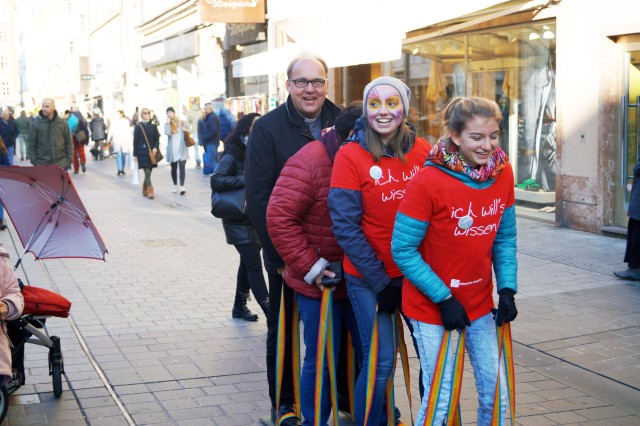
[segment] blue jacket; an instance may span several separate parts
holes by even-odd
[[[0,118],[0,136],[3,140],[6,147],[8,148],[14,146],[19,132],[14,118],[10,117],[7,123],[5,123],[4,119]]]
[[[199,122],[199,126],[198,130],[199,136],[199,143],[202,145],[213,145],[218,146],[220,141],[220,124],[219,119],[215,112],[210,112],[204,119]],[[202,124],[200,128],[200,123]]]
[[[220,140],[224,141],[234,128],[236,124],[236,119],[231,112],[231,111],[223,107],[218,113],[220,132]]]
[[[408,216],[402,213],[398,213],[395,220],[392,242],[392,253],[394,260],[406,278],[435,303],[439,303],[450,296],[451,292],[444,282],[434,273],[429,265],[425,263],[418,249],[426,234],[429,223]],[[503,213],[492,248],[493,264],[496,277],[497,289],[510,288],[517,293],[516,227],[515,205],[511,205]],[[427,161],[426,167],[438,167],[454,178],[463,182],[467,185],[479,189],[487,188],[494,183],[495,179],[482,182],[475,181],[465,174],[455,172]]]

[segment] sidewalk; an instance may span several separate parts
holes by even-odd
[[[27,384],[13,395],[5,425],[124,425],[133,424],[194,425],[255,425],[269,410],[264,353],[266,326],[263,314],[255,324],[231,319],[238,255],[226,242],[220,221],[211,216],[209,181],[188,162],[185,195],[172,194],[169,167],[165,162],[152,174],[156,200],[142,198],[140,186],[131,184],[132,172],[117,178],[115,160],[89,161],[87,173],[71,176],[109,251],[106,262],[76,259],[34,261],[28,253],[17,273],[24,281],[59,292],[73,302],[69,319],[51,318],[47,323],[48,332],[61,337],[65,371],[62,397],[54,398],[45,349],[31,344],[26,349]],[[610,272],[623,268],[624,240],[557,228],[550,224],[518,218],[519,292],[517,298],[519,316],[512,325],[517,385],[517,423],[523,425],[579,424],[584,425],[640,425],[640,285],[619,280]],[[476,399],[471,370],[467,361],[461,403],[463,424],[474,424]],[[0,232],[0,240],[11,253],[13,262],[22,248],[10,225],[9,232]],[[402,379],[398,371],[395,391],[405,422],[411,421]],[[414,414],[418,408],[417,361],[409,343]],[[262,312],[254,300],[249,305],[254,312]]]

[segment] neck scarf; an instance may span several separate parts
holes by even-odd
[[[490,179],[495,179],[502,171],[508,162],[508,158],[505,152],[499,148],[494,151],[486,164],[474,169],[469,166],[460,155],[457,147],[448,137],[440,139],[436,145],[432,148],[427,160],[439,165],[446,167],[455,172],[467,174],[473,181],[484,182]]]

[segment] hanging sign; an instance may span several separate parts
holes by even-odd
[[[265,11],[264,0],[200,0],[199,2],[201,21],[206,22],[235,23],[261,23],[265,22]]]

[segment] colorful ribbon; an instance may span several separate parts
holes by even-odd
[[[286,413],[276,419],[276,426],[279,426],[285,419],[295,416],[301,418],[300,403],[300,349],[299,326],[299,313],[295,297],[293,298],[292,327],[292,367],[294,394],[295,413]],[[286,285],[283,280],[283,287],[281,292],[280,305],[278,320],[278,326],[276,350],[276,411],[280,406],[281,392],[284,370],[286,324],[285,316],[284,287]]]
[[[434,423],[438,402],[441,396],[442,386],[451,339],[451,330],[445,330],[438,355],[431,385],[425,418],[423,426],[432,426]],[[449,404],[449,413],[454,413],[448,417],[447,424],[448,426],[461,424],[459,401],[464,365],[464,354],[465,330],[463,329],[460,334],[458,341],[454,363],[454,370],[452,384],[452,389]]]
[[[322,395],[324,383],[324,371],[325,356],[326,354],[327,364],[331,389],[331,398],[334,421],[334,425],[338,426],[339,422],[336,371],[334,351],[333,316],[333,293],[330,287],[324,287],[322,295],[317,345],[316,368],[316,383],[314,399],[314,426],[320,426],[322,407]]]
[[[504,366],[506,375],[509,404],[511,414],[510,421],[512,426],[515,424],[515,374],[513,356],[512,341],[510,324],[508,322],[497,328],[498,348],[499,352],[498,371],[496,382],[496,386],[494,394],[494,404],[491,425],[496,426],[502,424],[501,395],[501,380],[500,369],[502,365],[502,356],[504,352]]]
[[[413,419],[410,386],[410,373],[406,345],[404,339],[404,334],[400,312],[396,311],[391,317],[393,334],[392,341],[395,345],[394,352],[394,364],[393,371],[388,380],[385,391],[387,406],[387,424],[390,426],[395,426],[395,407],[394,378],[396,369],[398,352],[400,352],[406,391],[409,402],[412,421]],[[378,311],[375,316],[371,334],[371,340],[368,357],[367,382],[365,412],[365,420],[364,425],[368,425],[368,421],[372,403],[375,386],[377,371],[379,341],[378,322]]]

